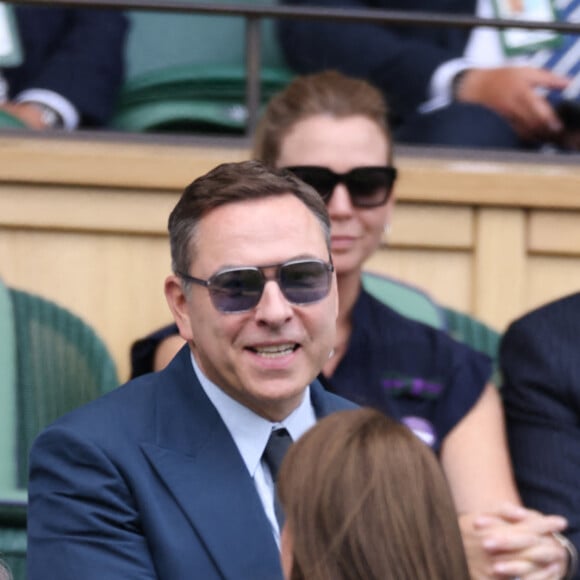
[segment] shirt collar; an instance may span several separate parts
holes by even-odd
[[[271,431],[283,427],[287,429],[293,441],[297,440],[301,435],[316,423],[316,417],[310,395],[310,385],[306,387],[304,395],[300,404],[290,415],[280,422],[273,422],[260,416],[234,399],[206,377],[197,364],[192,353],[191,360],[194,371],[204,391],[218,412],[234,441],[251,476],[253,477],[260,462]]]

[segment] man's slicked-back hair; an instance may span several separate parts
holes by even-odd
[[[212,210],[224,205],[252,200],[289,195],[293,195],[303,203],[316,218],[320,224],[330,256],[330,221],[325,204],[317,192],[288,171],[269,168],[259,161],[246,161],[234,163],[224,163],[193,181],[185,190],[169,217],[168,224],[173,272],[188,272],[196,251],[195,236],[201,219]]]
[[[325,115],[339,119],[354,116],[363,116],[374,122],[384,135],[387,142],[389,151],[392,157],[393,142],[388,120],[388,106],[382,92],[367,81],[345,75],[336,71],[326,71],[308,75],[298,76],[284,89],[270,100],[258,124],[254,141],[253,156],[270,166],[276,166],[280,156],[281,144],[283,140],[297,123],[312,116]],[[386,159],[385,163],[390,163],[393,159]]]

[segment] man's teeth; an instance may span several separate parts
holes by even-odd
[[[287,344],[281,345],[260,347],[256,347],[255,351],[262,356],[274,358],[274,357],[285,356],[291,354],[295,348],[295,344]]]

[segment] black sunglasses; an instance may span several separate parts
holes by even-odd
[[[291,303],[297,305],[305,305],[319,301],[326,297],[330,291],[332,275],[334,268],[333,263],[315,259],[293,260],[280,264],[276,264],[259,267],[248,267],[230,268],[219,271],[206,280],[200,279],[181,272],[176,273],[185,280],[204,286],[208,288],[212,302],[217,310],[226,313],[237,313],[251,310],[259,303],[267,280],[276,280],[285,298]],[[264,269],[276,268],[273,276],[266,277]]]
[[[397,176],[397,169],[391,166],[367,167],[359,167],[343,174],[338,174],[325,167],[313,166],[294,166],[284,168],[290,171],[300,179],[315,189],[326,203],[329,201],[337,184],[342,183],[346,186],[353,206],[364,208],[368,208],[380,206],[386,203],[392,191],[393,185]]]

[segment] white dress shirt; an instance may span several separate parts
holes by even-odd
[[[270,524],[276,542],[280,547],[280,531],[274,509],[274,485],[269,469],[262,457],[271,432],[276,429],[284,427],[289,433],[293,441],[297,440],[301,435],[316,423],[316,416],[311,402],[310,387],[307,386],[301,403],[293,412],[280,423],[274,423],[260,416],[231,397],[205,376],[192,355],[191,359],[194,371],[204,391],[216,409],[231,435],[252,478]]]

